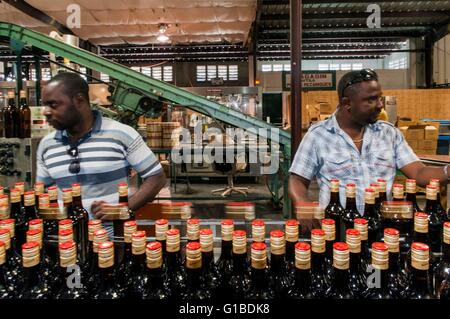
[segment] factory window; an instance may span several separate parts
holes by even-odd
[[[229,65],[228,68],[228,80],[233,81],[237,81],[238,79],[238,65]]]
[[[154,67],[152,68],[151,77],[158,80],[162,80],[162,68],[160,67]]]
[[[361,70],[363,68],[363,64],[361,63],[353,63],[352,66],[352,70]]]
[[[388,68],[391,69],[406,69],[407,67],[407,61],[406,57],[403,58],[391,61],[389,61],[389,65]]]
[[[228,70],[227,65],[218,65],[218,77],[223,79],[225,82],[228,78]]]
[[[319,71],[325,71],[329,70],[329,66],[330,65],[326,64],[319,63],[318,68]]]
[[[197,65],[196,78],[197,82],[205,82],[206,80],[206,66],[202,65]]]
[[[330,64],[329,69],[332,70],[340,70],[340,64]]]
[[[143,74],[147,76],[150,76],[151,78],[151,67],[142,67],[140,71]]]
[[[210,81],[215,78],[217,77],[217,66],[215,65],[208,65],[207,68],[207,80]]]
[[[139,72],[141,72],[141,68],[139,67],[131,67],[132,70]]]
[[[291,71],[291,64],[284,64],[283,67],[283,71]]]
[[[282,71],[283,67],[283,65],[281,64],[274,64],[273,67],[273,71]]]
[[[36,81],[36,69],[33,67],[30,68],[29,79],[32,81]]]
[[[42,68],[41,72],[42,78],[42,80],[47,81],[51,79],[51,75],[50,68]]]
[[[173,80],[173,67],[171,66],[164,66],[163,69],[163,80],[167,82],[172,82]]]
[[[352,69],[352,65],[350,64],[346,64],[342,63],[340,69],[343,70],[350,70]]]
[[[104,82],[110,82],[110,78],[109,75],[102,73],[100,73],[100,80]]]
[[[262,72],[271,72],[272,70],[272,64],[262,64]]]

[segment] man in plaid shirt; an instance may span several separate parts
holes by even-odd
[[[338,85],[339,105],[333,115],[327,120],[314,124],[303,138],[294,158],[290,171],[289,192],[291,198],[294,202],[308,201],[307,191],[311,180],[316,177],[320,188],[319,201],[324,208],[328,204],[330,196],[330,180],[336,178],[340,180],[340,196],[341,202],[345,207],[345,184],[354,183],[357,187],[357,205],[360,215],[364,215],[364,189],[381,177],[387,181],[387,194],[390,195],[397,168],[401,170],[408,178],[415,179],[420,186],[426,186],[431,178],[437,178],[443,183],[448,183],[449,176],[448,167],[435,167],[425,166],[414,153],[403,137],[402,133],[389,122],[377,120],[382,108],[382,93],[377,74],[372,69],[364,69],[359,71],[352,71],[344,75]]]

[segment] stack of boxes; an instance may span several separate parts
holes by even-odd
[[[439,135],[439,123],[429,122],[408,121],[398,120],[398,126],[400,130],[403,134],[406,140],[415,153],[419,155],[436,155],[437,149],[437,142]]]

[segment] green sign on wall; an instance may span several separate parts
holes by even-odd
[[[315,90],[336,90],[336,71],[302,71],[302,88],[304,91]],[[282,72],[282,79],[283,91],[289,91],[291,87],[291,72]]]

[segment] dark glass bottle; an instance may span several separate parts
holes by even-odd
[[[403,291],[407,284],[406,273],[405,264],[406,266],[406,260],[401,258],[400,253],[400,243],[399,241],[400,233],[397,229],[391,228],[384,228],[384,243],[388,245],[389,253],[389,267],[388,269],[389,285],[394,294],[399,295]]]
[[[438,264],[434,267],[433,272],[433,283],[434,289],[436,296],[440,297],[441,292],[444,288],[445,282],[446,279],[450,280],[450,222],[445,222],[443,229],[443,237],[442,258]]]
[[[181,296],[182,291],[185,290],[186,282],[186,273],[183,264],[180,247],[180,233],[178,229],[172,228],[166,232],[167,271],[169,288],[171,292],[171,298],[178,300]]]
[[[441,190],[440,183],[439,179],[430,179],[430,181],[429,185],[436,187],[436,204],[438,213],[444,221],[449,221],[445,210],[443,206],[442,207],[441,194]]]
[[[97,264],[98,255],[94,252],[94,233],[98,230],[102,229],[102,224],[101,220],[95,219],[88,221],[88,236],[89,244],[87,261],[83,266],[84,272],[86,273],[90,273],[90,271],[94,269],[95,265],[96,264]]]
[[[46,247],[43,242],[43,233],[41,229],[32,229],[26,232],[26,242],[38,242],[40,249],[40,273],[43,277],[42,279],[50,289],[54,288],[55,264],[48,256],[46,252]]]
[[[10,233],[8,229],[0,229],[0,299],[7,299],[15,297],[16,293],[20,287],[21,281],[21,272],[20,263],[18,266],[11,256],[11,247]]]
[[[327,272],[327,277],[329,278],[331,277],[333,260],[333,245],[336,240],[335,239],[335,223],[333,219],[323,219],[322,222],[322,229],[325,233],[326,250],[325,253],[325,260]]]
[[[411,269],[409,281],[408,285],[402,293],[401,296],[406,299],[436,299],[432,289],[431,281],[429,275],[429,258],[430,254],[429,250],[429,246],[423,243],[413,242],[411,246]]]
[[[376,299],[380,300],[389,299],[396,299],[399,297],[397,291],[392,289],[389,278],[389,248],[387,244],[379,242],[372,243],[372,267],[374,271],[379,273],[379,275],[373,276],[376,279],[374,281],[368,279],[366,292],[365,290],[364,294],[364,298],[369,299]]]
[[[286,220],[285,226],[286,242],[286,259],[290,273],[293,275],[295,268],[295,246],[299,239],[299,223],[296,219]]]
[[[236,300],[241,300],[245,298],[245,294],[248,289],[250,285],[250,277],[248,261],[247,256],[247,243],[246,232],[242,230],[237,230],[232,232],[232,246],[233,244],[232,253],[232,266],[230,278],[228,284],[229,290],[225,291],[221,291],[220,297],[225,298],[229,298],[229,296]]]
[[[367,286],[365,272],[366,274],[366,269],[362,262],[361,253],[361,239],[360,232],[355,229],[348,229],[346,232],[346,242],[349,247],[350,255],[349,280],[350,288],[352,291],[355,298],[361,298]]]
[[[442,213],[439,209],[437,199],[437,194],[438,190],[436,186],[427,185],[426,190],[426,203],[424,211],[428,214],[429,226],[429,232],[430,248],[432,253],[440,253],[442,245],[442,226],[445,219]]]
[[[4,136],[7,138],[19,137],[19,131],[20,115],[19,110],[16,106],[15,92],[8,92],[8,102],[7,106],[4,111],[3,116],[4,114],[4,124],[5,132]]]
[[[123,222],[133,220],[135,220],[135,212],[130,209],[129,208],[128,204],[129,200],[128,195],[128,184],[126,183],[120,183],[118,186],[118,193],[119,199],[118,197],[119,204],[123,207],[127,207],[127,216],[122,219],[113,221],[114,235],[116,237],[123,237]],[[123,251],[123,247],[119,247],[121,248],[116,248],[116,251],[121,253]],[[121,260],[120,256],[118,259]]]
[[[325,218],[329,219],[333,219],[335,221],[336,233],[336,240],[344,240],[343,234],[342,232],[343,226],[341,225],[341,221],[344,215],[344,209],[340,203],[339,190],[339,185],[340,181],[337,179],[332,179],[330,182],[330,200],[325,210]]]
[[[56,299],[84,299],[88,297],[88,292],[86,286],[83,281],[84,276],[82,276],[81,268],[77,261],[77,244],[73,241],[68,241],[63,243],[59,244],[59,256],[60,260],[59,267],[59,288],[55,296]],[[73,276],[78,273],[80,276]]]
[[[28,230],[30,220],[39,218],[38,217],[38,212],[35,205],[35,196],[34,191],[29,191],[24,193],[24,203],[25,221],[25,226]]]
[[[163,269],[162,246],[160,242],[151,242],[146,245],[147,266],[146,281],[145,290],[143,295],[143,299],[150,299],[165,300],[170,298],[171,292],[168,286],[167,276]]]
[[[132,234],[137,231],[137,225],[136,221],[127,221],[123,223],[124,242],[123,251],[123,256],[122,260],[118,260],[116,257],[116,261],[118,265],[118,273],[121,274],[119,278],[120,284],[125,287],[127,286],[131,278],[132,274],[133,257],[132,252]],[[120,253],[116,248],[116,254]]]
[[[2,241],[0,241],[0,300],[5,299],[9,299],[13,297],[10,292],[7,279],[6,258],[6,248],[5,250],[6,244]]]
[[[132,261],[130,265],[127,269],[128,273],[122,273],[121,275],[125,277],[129,278],[126,284],[126,292],[127,298],[134,299],[142,299],[145,293],[146,289],[146,280],[147,280],[145,263],[146,261],[146,235],[145,231],[137,231],[132,234]]]
[[[380,178],[381,179],[377,179],[378,188],[379,192],[379,199],[380,203],[382,203],[387,200],[387,193],[386,189],[387,183],[385,180]]]
[[[422,211],[418,205],[416,195],[417,189],[416,184],[416,180],[412,179],[407,179],[405,183],[406,187],[406,201],[408,201],[412,203],[414,212],[420,212]]]
[[[368,245],[370,248],[372,244],[380,240],[382,233],[382,229],[381,218],[379,210],[377,207],[375,199],[375,191],[371,188],[367,188],[365,191],[365,209],[364,216],[368,221]]]
[[[356,218],[354,221],[354,229],[358,230],[360,232],[361,244],[361,254],[360,252],[361,261],[363,269],[366,269],[367,267],[371,262],[369,247],[368,242],[368,220],[364,218]]]
[[[352,299],[355,297],[350,287],[349,272],[350,263],[349,248],[347,244],[340,242],[336,242],[333,246],[333,276],[330,287],[326,293],[326,297],[330,299]]]
[[[18,252],[17,245],[17,241],[15,237],[14,219],[7,219],[0,221],[0,234],[2,241],[6,243],[6,254],[7,258],[6,262],[7,272],[8,279],[11,287],[19,287],[22,279],[22,262],[21,257]],[[17,291],[17,289],[14,290]]]
[[[166,262],[166,232],[169,228],[169,224],[167,219],[159,219],[155,221],[155,238],[157,242],[161,243],[162,256],[163,260],[163,269],[165,268]]]
[[[342,220],[345,227],[345,230],[353,228],[354,219],[357,218],[361,217],[356,205],[356,185],[354,184],[347,184],[346,187],[346,203],[344,213]]]
[[[393,185],[393,201],[404,201],[405,199],[404,192],[404,188],[402,184],[397,184],[397,183]]]
[[[25,243],[26,239],[26,235],[27,227],[25,216],[21,203],[20,190],[15,188],[10,191],[11,212],[10,214],[11,218],[15,220],[15,235],[17,243],[17,247],[21,247]]]
[[[44,194],[45,189],[44,186],[45,186],[43,182],[36,182],[34,185],[35,201],[35,205],[37,213],[39,210],[39,196],[43,194]]]
[[[24,209],[24,199],[25,187],[25,183],[23,182],[17,182],[14,184],[14,188],[19,190],[20,194],[21,201],[20,199],[21,207],[22,212]]]
[[[287,294],[287,298],[292,299],[314,299],[312,283],[311,264],[311,247],[308,243],[302,242],[298,242],[295,246],[295,266],[294,279],[293,283],[289,289]]]
[[[190,242],[199,242],[199,232],[200,220],[195,218],[191,218],[187,220],[187,241]]]
[[[201,272],[204,279],[206,285],[215,299],[218,296],[217,291],[220,286],[221,278],[220,273],[215,263],[214,258],[214,254],[213,250],[214,246],[214,242],[212,230],[208,228],[200,230],[200,242],[202,253],[202,266]]]
[[[375,210],[379,212],[380,212],[381,207],[381,203],[379,191],[379,187],[378,183],[370,183],[370,188],[374,190],[375,200]]]
[[[0,221],[5,219],[9,219],[10,218],[10,214],[9,199],[8,195],[2,194],[3,189],[0,192]]]
[[[106,230],[101,228],[94,231],[93,236],[93,258],[91,262],[90,266],[87,272],[88,275],[87,286],[89,293],[91,294],[95,293],[97,288],[96,285],[99,281],[100,274],[98,260],[99,260],[98,256],[98,248],[101,243],[109,241],[108,234]]]
[[[107,241],[108,242],[103,242],[98,245],[98,260],[99,274],[97,277],[97,281],[93,286],[97,288],[93,296],[94,299],[120,299],[124,298],[124,291],[122,287],[118,284],[117,276],[115,270],[114,246],[113,242]]]
[[[311,229],[311,243],[312,279],[313,293],[315,298],[323,298],[329,286],[331,279],[330,275],[332,271],[327,272],[328,269],[325,260],[326,245],[325,242],[325,232],[321,229]]]
[[[265,242],[265,223],[263,220],[259,219],[256,219],[252,221],[252,241],[255,242]]]
[[[283,231],[279,230],[272,230],[270,234],[271,256],[270,261],[269,276],[272,281],[271,286],[273,287],[275,294],[275,298],[281,299],[286,297],[287,293],[292,281],[292,277],[290,275],[288,271],[288,267],[285,256],[286,250],[285,235]]]
[[[24,280],[23,287],[19,294],[19,299],[50,299],[52,295],[51,294],[50,288],[43,279],[45,277],[41,274],[40,251],[39,243],[35,242],[27,242],[22,245],[22,253],[24,272]]]
[[[245,295],[245,299],[257,299],[264,300],[273,299],[275,296],[275,292],[271,286],[271,281],[268,269],[266,248],[266,244],[262,242],[254,242],[251,246],[251,268],[250,273],[251,279],[249,288]]]
[[[31,136],[31,111],[29,107],[27,102],[26,91],[22,90],[20,91],[19,110],[19,124],[19,136],[17,137],[24,138],[30,138]]]
[[[186,276],[186,284],[180,292],[180,298],[183,300],[204,300],[211,299],[212,295],[210,288],[206,283],[202,271],[202,260],[201,247],[200,243],[196,241],[193,241],[186,244],[186,258],[185,262]]]
[[[49,186],[48,188],[48,192],[50,204],[58,203],[58,193],[57,186]]]
[[[219,290],[219,294],[225,296],[229,296],[232,292],[229,280],[231,276],[233,271],[232,244],[233,239],[234,223],[232,219],[225,219],[221,221],[221,235],[222,239],[221,246],[221,253],[217,261],[217,266],[218,270],[222,277],[221,284]]]
[[[87,261],[89,241],[88,238],[88,229],[89,215],[83,206],[81,192],[81,184],[77,183],[72,184],[73,208],[73,212],[74,214],[72,218],[74,222],[74,236],[77,243],[78,251],[78,256],[80,264],[84,265]]]

